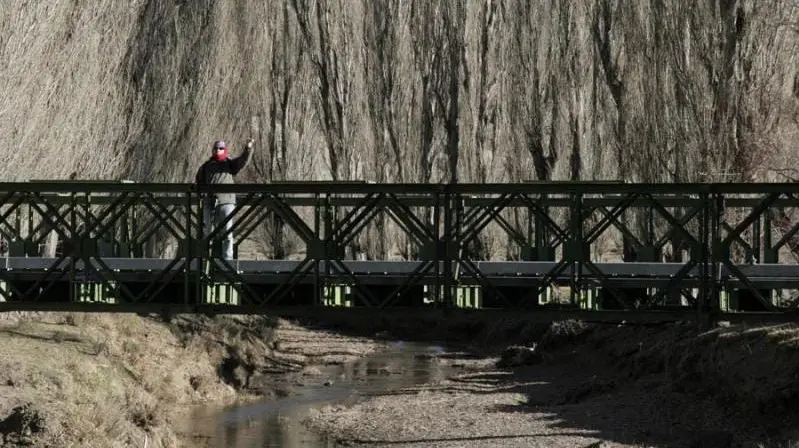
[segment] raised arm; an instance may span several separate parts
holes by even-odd
[[[231,164],[231,170],[234,175],[246,167],[249,161],[254,141],[253,139],[248,140],[248,141],[244,151],[239,157],[234,158],[230,160]]]

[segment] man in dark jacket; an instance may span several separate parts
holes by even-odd
[[[250,139],[247,143],[245,150],[241,156],[234,158],[229,157],[227,143],[222,140],[214,142],[211,158],[201,165],[196,175],[195,180],[198,185],[219,184],[233,184],[235,176],[248,164],[254,140]],[[235,193],[213,193],[204,198],[204,227],[205,235],[211,234],[212,222],[218,224],[225,220],[235,209]],[[233,258],[233,247],[232,220],[226,224],[226,236],[223,246],[222,257],[229,260]]]

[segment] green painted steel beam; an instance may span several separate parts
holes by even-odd
[[[692,207],[702,203],[701,198],[694,198],[676,197],[672,195],[654,195],[655,200],[665,207]],[[626,195],[610,193],[600,197],[584,197],[584,203],[587,208],[610,207],[624,199]],[[435,199],[431,196],[392,194],[409,206],[435,206]],[[306,206],[311,207],[316,205],[315,196],[322,193],[307,193],[303,195],[287,196],[280,198],[287,204],[293,206]],[[552,207],[567,207],[571,204],[568,195],[555,196],[549,194],[544,198],[540,198],[533,195],[532,199],[543,206]],[[762,198],[733,197],[725,197],[725,207],[730,208],[740,207],[745,208],[756,207],[762,202]],[[356,206],[363,199],[351,195],[346,197],[332,196],[328,199],[331,206],[339,207]],[[494,196],[501,195],[497,193],[489,197],[468,196],[463,198],[465,206],[488,206],[495,200]],[[90,196],[92,205],[105,205],[113,203],[115,199],[111,192],[95,192]],[[55,204],[69,204],[73,199],[69,196],[46,192],[40,196]],[[183,205],[183,196],[169,195],[171,196],[157,196],[163,204],[176,205]],[[794,207],[799,206],[799,200],[783,198],[773,201],[773,207]],[[523,207],[526,200],[517,196],[507,205],[515,207]],[[646,207],[649,201],[644,199],[636,199],[630,207]],[[253,193],[240,193],[236,195],[239,200],[244,200]],[[370,193],[362,193],[363,197]],[[389,200],[381,199],[381,203]]]
[[[388,306],[422,285],[424,275],[433,272],[438,282],[431,290],[435,304],[453,305],[463,301],[463,277],[481,287],[481,298],[510,304],[516,291],[497,288],[479,269],[480,258],[473,253],[488,230],[504,232],[517,247],[521,258],[557,260],[559,266],[536,287],[539,294],[551,290],[559,269],[570,267],[570,300],[573,305],[588,291],[599,290],[612,296],[616,306],[631,308],[654,305],[678,290],[688,269],[697,267],[703,271],[698,307],[718,309],[718,292],[726,287],[718,278],[719,266],[735,267],[732,258],[737,250],[747,257],[777,262],[778,251],[788,245],[790,236],[799,232],[799,225],[793,225],[786,235],[774,235],[768,223],[776,211],[799,206],[799,184],[629,184],[618,182],[530,182],[514,184],[376,184],[361,182],[293,182],[202,187],[189,184],[148,184],[96,181],[36,181],[0,184],[0,235],[12,249],[33,257],[53,233],[69,249],[59,260],[70,264],[95,260],[94,282],[128,302],[145,302],[164,291],[175,277],[183,280],[182,302],[199,304],[219,282],[232,285],[238,301],[264,306],[288,300],[305,276],[316,278],[313,294],[318,303],[324,282],[331,279],[344,283],[363,306]],[[234,263],[219,262],[213,249],[231,231],[238,239],[252,235],[265,220],[278,219],[286,229],[298,235],[306,246],[305,263],[280,287],[268,292],[257,291],[244,282]],[[430,261],[404,283],[378,297],[341,263],[346,248],[355,244],[364,230],[380,219],[399,225],[422,259]],[[626,244],[644,259],[657,259],[668,245],[680,243],[689,251],[686,267],[665,290],[640,293],[620,290],[608,275],[596,270],[594,245],[611,234],[625,236]],[[105,256],[144,256],[148,248],[169,239],[176,240],[178,257],[196,260],[204,267],[200,273],[186,267],[177,274],[169,270],[158,272],[144,289],[133,291],[119,281],[119,275],[101,262]],[[229,231],[220,226],[203,236],[201,196],[214,191],[236,193],[240,199],[233,216],[234,228]],[[65,278],[71,282],[83,282],[73,270],[50,273],[11,295],[32,300],[57,287]],[[734,279],[750,291],[769,310],[769,299],[753,287],[746,272],[732,270]],[[324,273],[318,271],[319,261],[329,260]],[[303,211],[301,207],[313,208],[313,219]],[[190,289],[194,282],[206,286]]]
[[[308,193],[353,194],[364,193],[425,194],[434,193],[465,194],[496,194],[511,193],[568,194],[574,193],[591,194],[626,194],[644,191],[654,194],[738,194],[799,193],[799,183],[685,183],[681,184],[667,183],[654,183],[638,184],[609,182],[605,183],[577,182],[501,183],[422,184],[416,183],[397,184],[349,182],[345,183],[311,182],[252,184],[238,184],[219,186],[199,186],[192,184],[168,183],[134,183],[91,181],[38,181],[26,182],[0,183],[0,191],[44,191],[73,193],[106,191],[110,192],[141,191],[171,193],[219,191],[237,193]]]

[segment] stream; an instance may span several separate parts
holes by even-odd
[[[452,367],[440,363],[439,355],[444,353],[443,347],[430,344],[395,342],[386,350],[368,355],[356,361],[342,365],[321,367],[321,373],[308,384],[293,386],[288,397],[208,412],[193,419],[192,432],[206,440],[205,446],[222,447],[294,447],[327,448],[336,446],[334,441],[307,429],[301,422],[311,409],[327,405],[347,405],[370,395],[443,379],[450,374]]]

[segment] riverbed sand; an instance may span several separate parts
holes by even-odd
[[[726,447],[786,446],[762,444],[781,425],[773,419],[771,428],[765,428],[754,413],[723,402],[702,388],[689,389],[671,373],[648,367],[631,369],[628,362],[607,354],[626,346],[642,347],[639,352],[644,353],[644,341],[637,342],[633,335],[647,333],[653,338],[649,345],[672,330],[621,330],[595,340],[558,347],[543,353],[544,360],[538,364],[503,368],[496,368],[497,355],[474,359],[470,356],[454,353],[442,355],[439,362],[463,366],[462,371],[442,381],[366,398],[354,406],[328,406],[313,412],[305,423],[315,430],[329,435],[341,446],[399,447]],[[724,358],[716,345],[716,353],[706,350],[706,356]],[[603,340],[618,347],[600,347]],[[737,335],[749,334],[742,330]]]

